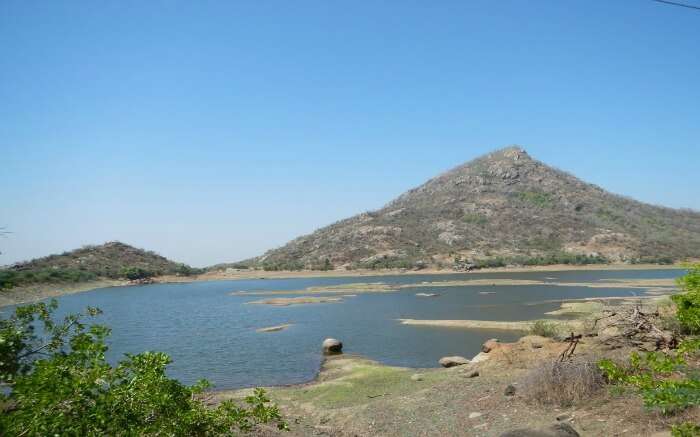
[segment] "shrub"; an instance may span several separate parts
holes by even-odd
[[[263,263],[263,270],[268,271],[294,271],[303,270],[304,265],[301,261],[295,260],[287,260],[283,261],[267,261]]]
[[[485,216],[481,214],[477,213],[468,213],[463,216],[463,221],[468,224],[473,224],[475,225],[482,226],[488,223],[488,218]]]
[[[522,201],[533,205],[541,208],[548,207],[552,206],[553,202],[551,195],[547,193],[535,191],[526,191],[518,193],[518,198]]]
[[[675,353],[649,352],[642,354],[632,353],[628,365],[620,365],[608,359],[601,360],[598,364],[608,380],[612,384],[628,385],[636,388],[642,396],[644,403],[647,407],[660,409],[662,413],[669,414],[693,406],[700,405],[700,375],[686,364],[688,356],[695,355],[700,347],[700,339],[690,339],[682,342]]]
[[[105,360],[107,328],[99,325],[84,326],[81,314],[67,316],[62,322],[52,320],[52,312],[58,307],[55,300],[48,304],[40,303],[17,308],[11,317],[0,320],[0,383],[8,384],[9,389],[0,393],[0,406],[6,406],[0,417],[0,435],[229,435],[233,432],[250,430],[258,423],[274,422],[281,428],[287,428],[276,406],[270,404],[263,390],[257,389],[252,396],[247,397],[243,406],[227,401],[214,408],[207,408],[200,395],[208,385],[204,380],[190,387],[166,376],[166,369],[171,360],[165,353],[153,352],[130,355],[113,367]],[[98,315],[100,310],[88,308],[88,315]],[[43,326],[43,334],[34,332],[39,326]]]
[[[531,327],[529,331],[530,335],[536,335],[544,337],[554,337],[558,335],[558,329],[557,325],[553,322],[544,320],[537,320]]]
[[[183,263],[177,265],[174,269],[174,274],[181,276],[189,276],[196,275],[204,273],[205,270],[200,268],[195,268]]]
[[[700,333],[700,263],[690,268],[687,274],[678,280],[679,284],[683,289],[683,293],[672,296],[672,300],[677,304],[677,317],[684,331],[688,333]]]
[[[531,401],[547,405],[551,404],[566,407],[570,406],[576,402],[587,399],[598,392],[604,386],[604,379],[600,370],[593,361],[555,361],[546,363],[530,371],[524,381],[524,392]]]
[[[121,272],[121,276],[126,278],[130,280],[135,280],[149,278],[155,276],[154,272],[138,267],[130,267],[124,268]]]
[[[672,437],[695,437],[700,436],[700,425],[690,422],[686,422],[681,424],[672,426]]]
[[[12,270],[10,269],[0,270],[0,289],[8,289],[17,286],[39,283],[81,282],[92,280],[98,276],[93,273],[85,270],[66,268],[45,268],[34,270]]]

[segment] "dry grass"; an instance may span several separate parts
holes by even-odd
[[[539,404],[548,405],[570,406],[577,402],[588,399],[602,390],[604,383],[604,379],[595,362],[586,360],[575,360],[562,362],[554,361],[546,362],[530,371],[526,376],[523,382],[525,396],[528,400]]]
[[[559,332],[558,326],[555,322],[543,320],[537,320],[531,327],[529,331],[530,335],[537,335],[543,337],[552,338],[557,336]]]

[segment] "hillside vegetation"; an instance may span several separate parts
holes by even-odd
[[[177,263],[153,252],[136,248],[120,242],[110,242],[97,246],[86,246],[75,250],[16,264],[8,268],[0,270],[0,289],[23,285],[43,283],[70,283],[94,280],[103,278],[112,279],[128,279],[133,280],[168,274],[179,275],[191,275],[200,271],[181,263]]]
[[[479,158],[450,170],[403,194],[379,210],[360,214],[320,229],[242,264],[269,270],[283,270],[344,268],[411,268],[429,266],[459,267],[471,264],[475,266],[500,266],[508,264],[580,264],[614,262],[641,262],[666,263],[700,256],[700,213],[651,205],[610,193],[533,159],[520,147],[509,147]]]

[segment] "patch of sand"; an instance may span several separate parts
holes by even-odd
[[[257,304],[277,306],[285,306],[307,304],[332,303],[341,302],[344,300],[340,297],[323,297],[301,296],[302,297],[286,298],[274,298],[248,302],[248,304]]]
[[[129,285],[127,280],[101,280],[72,284],[41,284],[17,287],[7,290],[0,291],[0,307],[34,302],[49,298],[89,291],[100,288]]]
[[[235,291],[230,293],[230,295],[240,295],[257,296],[278,295],[311,294],[340,294],[351,295],[359,293],[381,293],[397,291],[397,287],[382,283],[351,283],[332,286],[314,286],[301,290],[270,290],[248,291]]]

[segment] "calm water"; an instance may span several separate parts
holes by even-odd
[[[360,354],[387,364],[414,367],[436,367],[438,358],[447,355],[475,356],[486,339],[496,337],[506,341],[514,340],[518,335],[502,331],[417,327],[398,324],[396,318],[439,319],[521,320],[541,318],[545,312],[558,308],[560,304],[543,301],[598,296],[624,296],[638,294],[641,290],[551,286],[410,287],[393,293],[369,293],[345,298],[345,302],[281,307],[245,304],[250,301],[279,296],[230,296],[231,291],[282,290],[299,290],[307,287],[362,282],[381,282],[393,284],[413,284],[422,282],[490,278],[531,279],[561,282],[588,282],[609,279],[636,278],[673,278],[683,274],[681,270],[632,270],[624,271],[533,272],[521,273],[477,273],[446,275],[411,275],[350,278],[274,279],[223,281],[107,288],[59,298],[61,313],[82,311],[87,305],[100,307],[105,312],[98,320],[113,328],[108,359],[116,362],[124,353],[157,350],[167,352],[175,359],[170,368],[171,375],[188,384],[207,377],[217,388],[303,383],[315,377],[321,361],[320,344],[325,337],[334,337],[344,341],[344,352]],[[293,322],[288,330],[272,333],[257,333],[255,329]],[[415,297],[416,292],[437,292],[441,296],[432,298]],[[484,291],[495,291],[495,294],[479,294]]]

